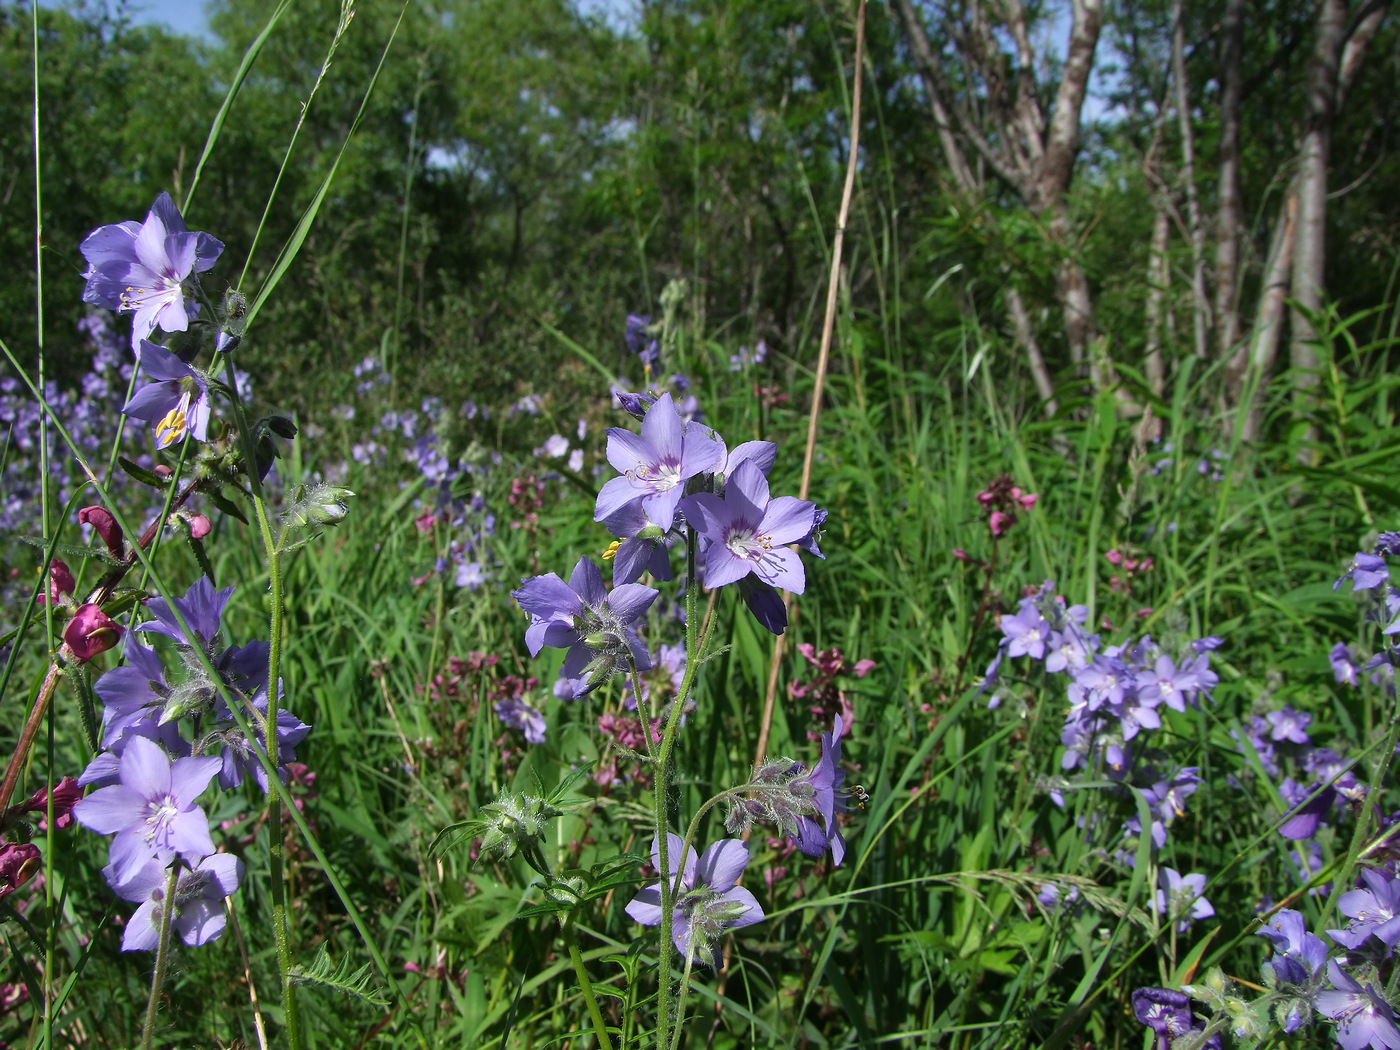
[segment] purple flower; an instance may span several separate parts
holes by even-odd
[[[604,521],[630,503],[639,502],[649,519],[665,530],[670,529],[687,480],[701,473],[714,471],[726,458],[726,448],[714,432],[702,426],[684,424],[678,415],[670,394],[666,392],[648,409],[642,423],[640,436],[621,428],[608,428],[607,459],[622,476],[609,480],[600,491],[595,508],[595,520]]]
[[[177,878],[171,922],[173,930],[190,946],[202,945],[218,938],[227,924],[222,899],[237,891],[245,869],[241,860],[228,854],[213,854],[202,859],[193,869],[185,868]],[[168,882],[166,865],[152,859],[144,865],[131,880],[112,887],[125,900],[142,903],[128,921],[122,941],[122,951],[154,950],[158,947],[165,893]]]
[[[1268,937],[1273,944],[1276,954],[1268,963],[1278,980],[1294,984],[1307,984],[1328,959],[1328,948],[1321,938],[1307,931],[1302,914],[1292,909],[1281,909],[1267,924],[1256,931],[1256,935]]]
[[[81,824],[101,834],[115,834],[109,853],[112,886],[122,886],[135,877],[149,859],[166,866],[175,856],[202,857],[215,853],[205,813],[194,801],[221,767],[218,757],[179,758],[172,763],[163,750],[153,741],[139,735],[128,743],[119,762],[120,783],[98,790],[75,805],[74,815]]]
[[[507,725],[522,731],[527,742],[534,744],[544,743],[547,727],[543,716],[540,711],[516,696],[508,696],[496,703],[493,708],[501,721]]]
[[[1194,670],[1188,667],[1177,668],[1173,661],[1164,654],[1157,658],[1151,670],[1144,670],[1136,673],[1136,680],[1142,699],[1160,701],[1174,710],[1185,712],[1186,700],[1193,696],[1199,681]]]
[[[1311,742],[1305,728],[1313,721],[1310,714],[1298,712],[1288,705],[1279,710],[1269,712],[1264,716],[1271,726],[1270,735],[1273,740],[1278,742],[1287,741],[1298,744],[1307,744]]]
[[[660,352],[659,342],[651,336],[650,328],[653,319],[648,315],[628,314],[625,324],[624,339],[629,351],[636,356],[648,367],[658,360]]]
[[[1354,686],[1358,684],[1358,677],[1360,670],[1358,659],[1348,646],[1339,642],[1332,649],[1329,654],[1329,658],[1333,671],[1335,680],[1339,683]]]
[[[199,441],[206,440],[210,409],[207,380],[169,350],[142,339],[141,359],[143,368],[154,381],[139,389],[122,409],[124,415],[154,423],[157,448],[163,449],[191,434]]]
[[[1145,987],[1134,990],[1131,997],[1134,1014],[1138,1021],[1150,1027],[1156,1035],[1156,1050],[1168,1050],[1174,1040],[1188,1032],[1201,1029],[1192,1014],[1190,998],[1182,992],[1172,989],[1156,987]],[[1204,1047],[1219,1050],[1221,1043],[1220,1035],[1213,1035],[1205,1042]]]
[[[1378,555],[1400,556],[1400,532],[1392,531],[1386,531],[1379,534],[1373,551]]]
[[[775,635],[783,634],[788,622],[786,607],[783,600],[773,587],[751,575],[741,578],[738,582],[739,593],[748,608],[760,625]]]
[[[840,766],[843,723],[840,715],[835,715],[832,731],[821,733],[822,756],[812,769],[792,782],[794,791],[809,798],[822,820],[821,824],[808,815],[798,817],[798,830],[792,841],[807,856],[819,857],[829,849],[832,855],[833,864],[839,866],[844,856],[845,846],[836,817],[837,813],[846,812],[845,793],[842,789],[846,773]]]
[[[183,282],[193,273],[209,269],[223,250],[223,244],[205,232],[190,232],[168,193],[160,193],[143,223],[128,221],[96,228],[79,247],[89,265],[83,297],[84,302],[125,313],[135,313],[131,345],[140,360],[143,341],[158,327],[168,332],[183,331],[188,327],[189,310],[186,305]]]
[[[1351,579],[1355,591],[1371,589],[1385,583],[1388,578],[1388,568],[1383,558],[1375,554],[1358,552],[1347,570],[1334,583],[1334,591],[1338,588],[1344,580]]]
[[[1215,914],[1213,908],[1204,895],[1206,878],[1203,874],[1194,873],[1183,876],[1173,869],[1164,866],[1159,873],[1159,886],[1154,904],[1154,910],[1177,920],[1178,932],[1186,932],[1192,920],[1208,918]]]
[[[1046,644],[1051,632],[1050,627],[1032,603],[1025,603],[1014,616],[1002,616],[1000,626],[1008,640],[1007,655],[1014,657],[1028,654],[1038,660],[1045,658]]]
[[[767,480],[753,461],[743,461],[726,481],[724,497],[704,492],[687,498],[681,503],[688,521],[705,538],[705,585],[715,589],[752,574],[769,586],[799,593],[805,589],[805,576],[799,556],[786,545],[805,539],[815,528],[815,504],[792,497],[770,498]]]
[[[222,613],[234,589],[232,586],[216,591],[207,577],[201,576],[187,591],[183,597],[169,601],[159,597],[149,598],[145,607],[157,618],[137,625],[134,629],[146,633],[162,634],[175,639],[177,643],[193,646],[197,644],[208,650],[212,647],[219,630]],[[176,611],[198,640],[188,638],[176,617]]]
[[[739,839],[726,839],[713,843],[696,859],[693,849],[686,849],[682,858],[683,839],[668,833],[668,876],[673,880],[679,870],[681,874],[679,891],[674,901],[672,933],[675,946],[685,956],[704,965],[714,966],[713,942],[726,930],[753,924],[764,919],[763,910],[752,893],[736,885],[749,860],[747,845]],[[658,926],[662,919],[660,882],[645,886],[626,907],[626,913],[641,925]],[[652,848],[653,865],[660,871],[659,842],[654,838]]]
[[[1362,868],[1360,877],[1367,887],[1354,889],[1342,894],[1337,902],[1339,910],[1351,919],[1344,930],[1328,930],[1333,939],[1349,949],[1358,950],[1372,934],[1384,945],[1387,956],[1400,938],[1400,883],[1381,870]]]
[[[1391,1008],[1370,983],[1363,987],[1340,967],[1334,958],[1328,962],[1328,975],[1335,989],[1319,992],[1313,1004],[1318,1012],[1336,1023],[1336,1039],[1344,1050],[1358,1050],[1368,1046],[1376,1050],[1400,1050],[1400,1037]]]
[[[609,531],[620,540],[613,555],[613,577],[615,585],[632,583],[648,572],[659,580],[667,581],[673,577],[668,553],[667,530],[649,520],[640,503],[632,502],[625,505],[604,521]]]
[[[562,668],[568,678],[587,677],[591,690],[617,671],[628,671],[629,656],[638,671],[650,668],[650,659],[633,626],[646,612],[658,595],[657,590],[637,584],[624,584],[607,591],[597,566],[585,556],[577,563],[567,585],[554,572],[526,580],[512,595],[533,620],[526,631],[526,643],[533,657],[546,645],[569,649]]]
[[[1280,791],[1288,804],[1297,806],[1279,828],[1280,834],[1293,841],[1312,837],[1316,832],[1324,816],[1336,800],[1336,790],[1330,785],[1324,786],[1316,796],[1308,800],[1308,796],[1318,789],[1304,790],[1289,777],[1280,786]]]

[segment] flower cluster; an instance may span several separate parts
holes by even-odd
[[[1160,707],[1182,712],[1197,705],[1219,680],[1209,666],[1210,652],[1223,643],[1214,635],[1192,641],[1174,658],[1149,636],[1115,645],[1105,645],[1099,634],[1086,631],[1087,610],[1082,606],[1067,606],[1053,592],[1052,580],[1020,600],[1017,611],[1001,616],[1002,641],[981,690],[993,690],[992,707],[1003,701],[1000,680],[1004,659],[1026,656],[1040,662],[1047,673],[1064,676],[1069,707],[1061,733],[1063,773],[1080,771],[1093,780],[1105,779],[1136,788],[1147,801],[1152,825],[1144,830],[1137,815],[1126,818],[1121,829],[1122,847],[1115,856],[1123,863],[1133,865],[1136,846],[1144,832],[1150,836],[1150,849],[1159,851],[1166,842],[1168,827],[1184,813],[1184,801],[1201,783],[1196,767],[1162,767],[1154,761],[1138,761],[1141,732],[1161,727]],[[1059,805],[1071,783],[1062,778],[1049,784],[1051,798]],[[1164,885],[1165,901],[1179,898],[1179,884]]]
[[[103,705],[102,751],[93,759],[77,783],[99,788],[73,809],[78,822],[99,833],[113,835],[105,877],[119,897],[142,904],[126,929],[124,950],[155,948],[152,924],[158,924],[169,866],[178,862],[174,925],[189,944],[201,944],[218,936],[225,922],[217,904],[235,889],[242,874],[241,861],[215,853],[205,814],[196,801],[213,779],[228,790],[251,778],[266,792],[269,782],[265,767],[269,708],[268,644],[256,641],[242,647],[220,644],[221,617],[234,588],[217,590],[203,577],[180,598],[150,598],[146,608],[154,618],[135,625],[125,647],[126,664],[103,673],[94,688]],[[279,774],[283,779],[309,727],[279,705],[276,721]],[[157,648],[136,639],[172,638],[181,673],[169,676]],[[245,731],[229,704],[230,698],[252,733]]]

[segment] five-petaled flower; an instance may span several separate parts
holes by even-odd
[[[158,327],[168,332],[187,330],[190,311],[186,306],[184,282],[191,274],[209,269],[223,250],[223,243],[205,232],[190,232],[169,194],[162,192],[156,199],[142,224],[130,220],[97,228],[82,243],[80,250],[88,262],[83,301],[133,315],[132,348],[141,360],[143,342]]]
[[[129,741],[119,762],[120,783],[100,789],[76,804],[73,812],[79,823],[101,834],[116,834],[110,846],[108,882],[115,887],[123,886],[137,876],[150,859],[166,866],[178,855],[190,858],[207,856],[215,852],[205,813],[194,801],[221,767],[218,757],[188,757],[171,761],[158,744],[140,735]]]
[[[121,410],[125,415],[154,423],[157,448],[163,449],[191,434],[200,441],[205,440],[210,416],[210,406],[207,380],[169,350],[142,339],[140,356],[144,370],[154,381],[139,389]]]
[[[668,834],[668,873],[671,880],[680,872],[680,885],[673,900],[672,937],[678,952],[704,965],[714,966],[713,942],[726,930],[756,923],[764,918],[763,910],[752,893],[736,885],[749,860],[747,845],[739,839],[726,839],[713,843],[697,859],[693,849],[686,848],[682,859],[683,840],[678,835]],[[657,882],[645,886],[626,907],[627,914],[642,925],[655,926],[662,922],[661,884]],[[654,838],[652,848],[653,865],[660,871],[659,841]]]
[[[171,916],[171,927],[190,946],[202,945],[218,938],[225,928],[227,922],[222,900],[236,891],[244,873],[243,862],[230,854],[216,854],[202,858],[193,868],[184,867],[177,877]],[[155,950],[159,944],[159,933],[168,885],[168,866],[152,859],[141,867],[135,876],[123,884],[114,884],[113,888],[123,899],[141,904],[127,922],[122,942],[122,951]]]

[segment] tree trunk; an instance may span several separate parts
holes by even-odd
[[[1182,159],[1180,176],[1186,201],[1192,257],[1191,279],[1194,350],[1197,358],[1207,357],[1210,322],[1205,273],[1205,234],[1195,180],[1194,143],[1184,56],[1185,32],[1182,0],[1175,0],[1173,14],[1174,26],[1172,42],[1172,69],[1181,142]]]
[[[1317,335],[1310,316],[1321,308],[1325,268],[1325,233],[1329,154],[1338,82],[1338,71],[1346,32],[1347,0],[1320,0],[1314,49],[1308,72],[1306,120],[1300,150],[1297,180],[1298,213],[1293,256],[1291,295],[1295,305],[1291,312],[1292,336],[1290,362],[1296,372],[1294,381],[1297,389],[1309,388],[1317,383]]]
[[[1251,378],[1261,386],[1249,399],[1242,435],[1245,441],[1254,441],[1260,433],[1262,388],[1277,356],[1289,273],[1291,268],[1298,204],[1295,181],[1289,188],[1273,230],[1248,353],[1243,346],[1235,352],[1226,380],[1243,389],[1249,388]]]
[[[1219,110],[1220,140],[1218,163],[1219,190],[1216,216],[1215,301],[1216,348],[1219,359],[1230,361],[1240,335],[1238,303],[1239,236],[1241,207],[1239,157],[1240,109],[1242,90],[1242,61],[1244,0],[1228,0],[1223,21],[1220,77],[1221,93]],[[1239,404],[1240,389],[1226,386],[1227,404]]]

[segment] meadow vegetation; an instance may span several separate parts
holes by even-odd
[[[0,751],[9,757],[0,803],[0,1046],[849,1047],[1386,1046],[1400,1050],[1400,851],[1394,786],[1400,501],[1396,408],[1395,24],[1385,4],[1112,4],[1102,17],[1060,182],[1027,144],[1051,156],[1092,0],[1042,7],[700,0],[582,9],[563,0],[430,0],[404,5],[220,0],[197,41],[134,23],[122,5],[0,6],[0,242],[16,276],[0,288]],[[1304,238],[1318,55],[1338,6],[1323,247]],[[1013,142],[993,126],[1011,112],[1036,115]],[[1279,230],[1294,248],[1291,276],[1276,267]],[[1314,251],[1326,283],[1306,287]]]

